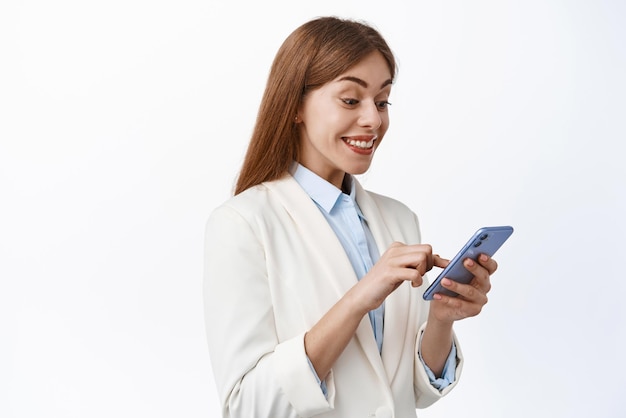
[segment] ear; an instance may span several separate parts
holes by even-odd
[[[304,122],[302,115],[304,114],[303,110],[303,103],[300,103],[298,107],[297,108],[296,113],[294,118],[294,122],[295,124],[299,124]]]

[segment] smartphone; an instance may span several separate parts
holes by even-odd
[[[479,255],[484,253],[492,257],[506,240],[510,237],[514,229],[510,226],[491,226],[481,228],[471,237],[465,245],[450,262],[447,267],[443,269],[439,275],[423,294],[424,300],[432,300],[435,293],[445,294],[453,297],[458,296],[458,294],[445,288],[440,284],[444,277],[457,282],[467,284],[472,280],[473,276],[462,264],[465,259],[470,258],[476,261]]]

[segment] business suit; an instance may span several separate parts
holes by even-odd
[[[408,283],[402,285],[386,299],[383,351],[379,354],[367,314],[362,320],[356,332],[326,378],[328,397],[324,397],[307,361],[304,349],[304,335],[358,280],[339,241],[318,208],[290,175],[283,179],[259,185],[236,196],[215,210],[207,223],[205,265],[205,311],[210,353],[224,417],[240,417],[415,417],[415,408],[428,406],[452,389],[454,382],[440,393],[431,386],[416,352],[416,344],[428,314],[428,304],[420,299],[424,286],[414,290]],[[365,191],[356,181],[356,198],[382,254],[394,240],[412,244],[421,242],[417,217],[400,202]],[[457,378],[462,366],[462,355],[458,350]]]

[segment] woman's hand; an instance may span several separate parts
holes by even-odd
[[[437,256],[432,254],[432,246],[425,244],[407,245],[395,241],[385,252],[377,262],[352,290],[361,308],[364,313],[377,308],[382,304],[386,297],[406,281],[410,282],[413,287],[419,287],[422,283],[424,274],[431,270],[433,266],[442,267],[446,261]]]
[[[470,259],[464,260],[464,267],[474,275],[472,281],[468,284],[462,284],[445,278],[442,282],[443,287],[457,293],[458,297],[452,297],[442,294],[435,294],[434,299],[431,303],[430,310],[430,320],[434,319],[443,322],[450,322],[478,315],[488,300],[487,295],[491,288],[490,276],[497,270],[497,262],[484,254],[481,254],[476,262]]]
[[[443,262],[439,257],[432,254],[432,248],[428,245],[407,245],[397,242],[392,244],[365,276],[346,293],[305,335],[304,339],[305,351],[318,376],[324,380],[335,362],[350,341],[364,316],[369,311],[377,308],[382,304],[386,297],[404,282],[409,281],[414,287],[422,284],[422,276],[435,265],[440,267]]]
[[[487,301],[487,294],[491,288],[490,277],[497,269],[497,262],[482,253],[478,259],[478,263],[470,259],[464,260],[464,265],[474,276],[469,284],[464,284],[445,279],[441,282],[445,288],[458,293],[457,298],[437,293],[431,302],[428,322],[422,340],[421,350],[423,359],[436,376],[440,376],[442,372],[452,344],[452,328],[454,321],[478,315]],[[443,268],[450,262],[443,260]]]

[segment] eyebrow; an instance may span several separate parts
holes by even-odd
[[[368,83],[365,81],[357,77],[351,76],[346,76],[341,78],[337,81],[351,81],[358,84],[364,88],[368,88]],[[382,83],[382,84],[380,88],[382,88],[386,87],[384,86],[391,85],[393,80],[389,79]]]

